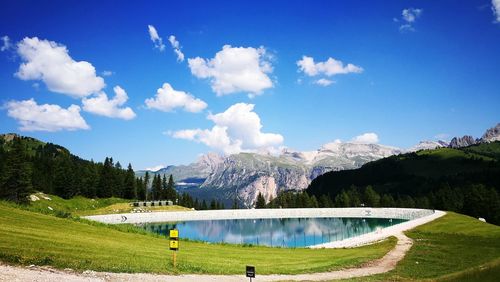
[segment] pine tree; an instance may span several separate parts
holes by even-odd
[[[336,198],[335,196],[335,207],[350,207],[350,199],[348,194],[343,190],[342,190],[340,194],[337,194]]]
[[[4,168],[2,172],[2,176],[0,180],[0,198],[19,203],[27,203],[28,201],[27,197],[30,193],[32,189],[31,174],[32,176],[30,164],[25,161],[25,150],[21,138],[15,137],[13,141],[13,146],[11,151],[7,153],[7,157],[4,164]]]
[[[152,198],[151,200],[155,201],[160,200],[162,183],[161,182],[161,177],[160,175],[156,175],[153,177],[152,192]]]
[[[146,191],[143,179],[142,177],[136,179],[136,183],[137,199],[141,201],[144,201],[146,196]]]
[[[259,193],[256,200],[255,208],[258,209],[262,209],[266,207],[266,201],[263,195],[259,192]]]
[[[148,171],[146,171],[144,178],[144,184],[143,182],[144,186],[143,188],[144,190],[144,199],[142,200],[149,200],[148,195],[148,189],[150,180],[150,176]]]
[[[129,199],[136,199],[137,197],[136,183],[135,174],[130,163],[129,162],[124,182],[124,198]]]
[[[161,198],[163,199],[170,200],[167,194],[168,194],[167,191],[168,188],[166,174],[164,174],[162,180],[162,185]]]
[[[167,186],[166,191],[166,198],[174,202],[174,204],[176,203],[177,193],[175,189],[175,185],[172,174],[169,177]]]
[[[365,188],[364,197],[365,205],[369,207],[376,207],[380,206],[380,198],[379,194],[375,191],[371,185],[369,185]]]

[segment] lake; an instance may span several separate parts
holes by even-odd
[[[247,219],[213,220],[140,224],[141,227],[148,231],[169,237],[169,229],[178,229],[180,238],[216,243],[246,244],[285,247],[303,247],[346,239],[374,231],[406,221],[401,219],[359,218],[277,218],[273,219]]]

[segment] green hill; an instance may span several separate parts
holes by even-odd
[[[352,187],[362,189],[370,185],[378,194],[390,196],[395,199],[394,205],[412,207],[432,208],[456,211],[476,217],[484,217],[490,222],[500,224],[500,200],[498,194],[500,190],[500,142],[491,142],[458,149],[442,148],[393,156],[369,163],[358,169],[326,173],[314,179],[308,188],[307,193],[318,198],[326,194],[333,200],[343,191],[347,191]]]
[[[140,179],[136,179],[130,164],[128,169],[124,169],[119,162],[114,163],[113,158],[108,158],[102,163],[82,159],[63,147],[52,143],[46,143],[30,137],[25,137],[14,134],[1,134],[0,139],[0,199],[18,202],[26,202],[26,196],[35,191],[40,191],[49,194],[53,194],[67,199],[76,196],[84,196],[90,198],[98,197],[103,198],[115,197],[131,199],[136,198],[145,198],[146,186]]]

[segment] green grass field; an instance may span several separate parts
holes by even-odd
[[[31,201],[29,206],[24,206],[27,210],[55,215],[61,217],[94,215],[118,213],[127,213],[132,211],[134,207],[130,206],[130,200],[117,198],[91,199],[79,196],[69,199],[64,199],[57,196],[44,194],[45,193],[38,193],[31,195],[36,197],[37,201]],[[141,207],[142,210],[147,211],[185,211],[191,209],[175,205],[173,206]]]
[[[0,260],[15,264],[51,265],[57,268],[70,268],[78,270],[88,270],[119,272],[186,273],[241,274],[247,264],[255,265],[260,274],[280,273],[287,274],[319,272],[355,266],[380,257],[394,247],[396,240],[393,238],[374,245],[352,249],[287,249],[263,247],[211,244],[196,242],[181,241],[178,256],[178,268],[174,270],[171,264],[172,252],[168,250],[167,239],[149,234],[129,226],[107,226],[102,224],[55,217],[17,208],[10,204],[0,203]]]
[[[86,270],[121,272],[184,273],[241,274],[246,264],[254,264],[260,274],[291,274],[321,272],[356,266],[382,256],[395,246],[394,238],[378,244],[352,249],[288,249],[181,241],[181,249],[178,253],[178,267],[174,270],[171,263],[172,252],[168,250],[168,240],[130,225],[107,225],[74,218],[58,218],[64,212],[74,215],[107,213],[130,208],[123,199],[92,200],[84,198],[66,199],[44,195],[51,198],[33,202],[31,206],[22,208],[10,203],[0,202],[0,260],[9,263],[27,265],[32,264]],[[470,217],[453,213],[449,213],[443,217],[408,232],[408,236],[414,239],[414,245],[405,257],[394,270],[385,274],[356,279],[355,281],[496,281],[500,273],[500,227],[482,222]],[[49,203],[53,210],[46,211]]]
[[[396,269],[388,273],[365,278],[353,279],[352,281],[470,281],[497,281],[500,273],[500,227],[482,222],[474,218],[454,213],[448,213],[447,215],[432,222],[405,233],[414,240],[414,244],[403,260],[397,265]]]

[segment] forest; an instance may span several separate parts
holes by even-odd
[[[72,154],[64,147],[50,143],[45,143],[33,138],[19,136],[15,134],[0,135],[0,199],[21,203],[28,203],[28,197],[32,192],[37,191],[59,196],[66,199],[76,196],[83,196],[89,198],[108,198],[113,197],[134,200],[170,200],[176,204],[199,210],[212,209],[221,209],[225,208],[222,202],[214,199],[209,201],[194,199],[187,193],[179,194],[175,188],[175,183],[171,174],[169,177],[146,173],[143,177],[136,178],[131,163],[125,168],[118,162],[114,162],[113,158],[107,156],[103,162],[97,162],[84,160]]]
[[[489,222],[500,225],[500,141],[456,149],[442,148],[398,155],[365,164],[360,169],[331,172],[322,175],[313,180],[306,192],[310,197],[315,196],[320,204],[338,207],[357,206],[426,208],[453,211],[476,217],[483,217]]]

